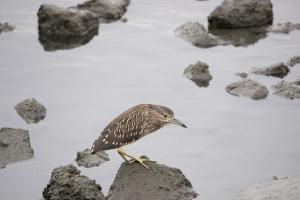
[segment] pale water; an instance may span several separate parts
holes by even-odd
[[[293,101],[270,95],[264,100],[258,101],[232,96],[225,92],[224,87],[228,84],[239,79],[233,74],[237,72],[246,72],[253,66],[264,66],[283,61],[300,54],[300,31],[295,31],[289,34],[271,34],[254,45],[236,48],[231,46],[206,49],[197,48],[175,37],[174,30],[180,25],[190,20],[199,21],[207,27],[207,16],[222,1],[170,0],[133,0],[127,12],[128,23],[101,24],[99,34],[86,45],[74,49],[45,52],[38,40],[36,13],[40,5],[48,1],[38,1],[0,0],[0,21],[11,23],[17,27],[14,32],[0,34],[0,127],[24,128],[30,131],[31,144],[35,152],[34,159],[9,165],[0,171],[0,188],[1,200],[36,200],[42,198],[42,191],[48,182],[53,168],[74,162],[77,151],[90,147],[94,140],[110,120],[128,108],[140,103],[151,103],[165,105],[174,110],[177,118],[187,124],[187,129],[174,126],[169,126],[127,147],[127,151],[133,154],[146,154],[152,159],[170,166],[180,168],[189,179],[202,200],[231,200],[244,187],[250,184],[271,179],[275,175],[280,177],[300,175],[300,100]],[[99,167],[88,169],[80,168],[83,174],[97,181],[106,194],[122,160],[114,150],[108,152],[112,160]],[[34,97],[48,108],[47,118],[38,124],[28,125],[15,113],[14,106],[20,101]],[[184,68],[198,61],[206,62],[209,66],[213,78],[208,88],[199,88],[191,81],[182,76]],[[288,21],[300,22],[300,0],[273,0],[275,23]],[[261,76],[250,76],[269,87],[281,79]],[[59,6],[73,6],[81,1],[75,0],[56,0],[50,2]],[[285,79],[294,80],[300,77],[300,66],[296,65]]]

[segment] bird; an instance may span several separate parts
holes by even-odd
[[[113,149],[117,149],[118,154],[128,163],[137,162],[144,166],[144,167],[148,169],[150,168],[143,162],[147,161],[151,161],[147,158],[137,157],[130,155],[123,150],[123,146],[133,143],[145,136],[156,131],[169,124],[173,124],[178,125],[182,127],[187,128],[187,126],[174,117],[174,112],[169,108],[164,106],[151,104],[140,104],[128,109],[122,113],[110,122],[104,129],[99,136],[94,142],[91,149],[91,153],[93,154],[99,151],[109,150]]]

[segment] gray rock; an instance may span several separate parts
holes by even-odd
[[[272,86],[273,92],[273,94],[278,96],[287,98],[288,99],[300,99],[300,81],[290,82],[284,81],[284,80]]]
[[[212,34],[226,42],[232,44],[233,46],[240,47],[238,46],[246,47],[250,45],[253,45],[258,42],[258,41],[267,37],[267,27],[254,27],[252,28],[247,28],[227,29],[218,29],[210,28],[209,31]]]
[[[250,79],[242,79],[242,80],[229,84],[225,89],[228,93],[233,95],[236,96],[241,96],[248,97],[254,100],[258,100],[265,99],[268,95],[268,89],[263,85],[257,82]]]
[[[199,195],[194,192],[192,186],[190,182],[182,173],[179,169],[170,167],[152,162],[148,162],[145,164],[151,169],[147,169],[141,165],[137,163],[122,163],[122,164],[118,171],[114,181],[110,188],[107,200],[165,200],[190,200],[195,198]]]
[[[300,63],[300,56],[295,56],[291,58],[290,59],[287,63],[287,65],[291,67],[295,66],[295,65]]]
[[[241,73],[236,73],[235,75],[240,77],[241,78],[247,78],[248,76],[248,74],[243,72]]]
[[[184,76],[189,79],[193,81],[194,83],[200,87],[207,87],[212,79],[213,78],[209,71],[209,66],[205,63],[198,61],[197,63],[193,65],[189,65],[184,71]]]
[[[267,67],[253,68],[251,71],[251,73],[258,75],[274,76],[275,77],[282,78],[286,76],[289,72],[289,70],[288,66],[283,63],[275,63],[277,64],[273,64]]]
[[[9,32],[14,30],[15,28],[15,27],[6,22],[5,23],[1,23],[0,21],[0,35],[2,31],[3,32]]]
[[[99,19],[101,23],[107,23],[116,21],[120,19],[125,14],[127,10],[127,6],[129,5],[130,1],[128,0],[90,0],[88,1],[87,1],[82,4],[78,4],[76,8],[83,10],[88,10],[95,13]]]
[[[87,168],[94,167],[94,166],[98,166],[107,161],[109,161],[109,158],[107,153],[103,151],[94,153],[96,154],[91,154],[91,153],[90,149],[85,149],[84,151],[78,152],[77,153],[77,157],[75,161],[77,162],[78,166],[83,166]]]
[[[34,99],[27,99],[19,103],[15,106],[15,108],[20,117],[22,117],[26,123],[30,124],[33,123],[37,123],[42,120],[46,117],[46,108],[40,103],[33,98]]]
[[[207,48],[216,46],[221,45],[228,45],[227,43],[216,37],[208,33],[204,27],[200,23],[196,22],[187,22],[182,25],[175,30],[175,35],[180,38],[186,41],[191,43],[192,45],[203,48]]]
[[[21,161],[29,159],[33,157],[34,156],[34,152],[30,144],[30,138],[27,130],[20,129],[6,128],[1,128],[0,131],[0,142],[1,140],[0,149],[0,168],[4,168],[7,164],[14,163],[18,161]]]
[[[268,30],[269,32],[278,33],[283,33],[287,34],[291,32],[292,31],[296,30],[300,30],[300,23],[285,22],[283,23],[279,23],[275,25],[269,27]]]
[[[77,47],[83,45],[87,43],[96,35],[98,35],[99,23],[98,18],[96,14],[90,11],[86,10],[80,10],[76,8],[60,8],[54,5],[44,4],[40,6],[38,13],[38,18],[39,40],[42,45],[46,51],[51,51],[61,49],[68,49]]]
[[[76,169],[73,165],[69,165],[55,168],[52,172],[50,181],[47,186],[43,191],[43,197],[47,200],[100,200],[104,200],[105,198],[101,190],[102,190],[100,185],[96,184],[95,180],[90,180],[87,176],[80,175],[80,171]]]
[[[288,177],[290,178],[286,178],[275,180],[265,182],[252,185],[242,190],[235,198],[235,200],[299,200],[300,198],[300,177]]]
[[[273,15],[272,4],[270,0],[224,0],[221,5],[220,5],[210,14],[208,18],[209,26],[211,28],[246,28],[259,26],[268,25],[272,24],[273,20]]]

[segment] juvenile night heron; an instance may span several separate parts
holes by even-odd
[[[145,136],[149,134],[158,130],[164,126],[168,124],[174,124],[187,128],[184,124],[178,120],[174,118],[174,114],[172,110],[166,107],[158,105],[148,104],[140,104],[129,109],[117,117],[107,125],[98,138],[93,144],[91,149],[92,153],[99,151],[107,150],[112,149],[117,149],[118,153],[124,160],[128,162],[132,162],[136,161],[143,165],[144,167],[148,168],[148,166],[143,162],[149,160],[139,157],[135,157],[130,155],[123,151],[122,147],[128,144],[132,143]]]

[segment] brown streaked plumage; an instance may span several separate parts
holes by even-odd
[[[171,123],[186,127],[183,123],[174,118],[174,114],[172,110],[166,107],[158,105],[148,104],[140,104],[129,109],[117,117],[111,122],[106,126],[98,138],[94,143],[92,147],[92,153],[100,151],[118,148],[118,152],[122,157],[123,159],[127,161],[126,156],[135,160],[139,162],[146,167],[147,167],[140,158],[136,158],[125,153],[121,148],[123,146],[132,143],[145,136],[161,128],[166,125]]]

